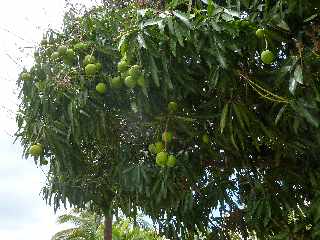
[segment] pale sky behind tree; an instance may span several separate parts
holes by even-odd
[[[26,160],[22,156],[22,149],[19,143],[13,144],[14,139],[13,135],[16,130],[16,125],[14,117],[18,102],[17,93],[16,80],[20,71],[25,67],[29,68],[32,64],[34,47],[39,43],[42,38],[44,32],[50,27],[55,29],[59,29],[62,23],[65,3],[65,0],[11,0],[1,2],[0,13],[0,240],[49,240],[53,234],[66,226],[60,226],[56,223],[57,215],[55,215],[52,207],[46,205],[40,194],[41,188],[45,182],[45,174],[38,168],[35,165],[32,158]],[[72,0],[71,2],[83,3],[87,5],[91,5],[93,1],[87,0]],[[56,214],[62,213],[62,210]]]

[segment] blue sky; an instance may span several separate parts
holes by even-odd
[[[0,239],[13,240],[49,240],[54,233],[65,226],[60,226],[56,224],[57,215],[54,214],[53,209],[45,204],[40,195],[40,191],[45,181],[45,177],[42,171],[35,166],[32,159],[27,159],[22,158],[22,150],[19,143],[13,144],[14,139],[13,135],[16,130],[14,115],[18,102],[15,82],[19,73],[24,66],[29,67],[32,63],[33,48],[41,39],[43,34],[48,27],[58,28],[61,26],[64,7],[64,0],[11,0],[1,2],[0,15]],[[91,2],[88,0],[83,0],[82,2]],[[65,211],[59,211],[60,214]]]

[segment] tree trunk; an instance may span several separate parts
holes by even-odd
[[[105,214],[104,227],[104,240],[112,240],[112,214]]]

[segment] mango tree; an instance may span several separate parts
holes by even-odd
[[[56,208],[68,203],[81,208],[90,203],[92,207],[103,211],[110,223],[111,215],[120,210],[129,217],[141,212],[151,217],[162,234],[174,239],[193,239],[195,235],[205,234],[208,239],[229,239],[236,233],[246,239],[253,233],[261,239],[318,239],[320,234],[319,156],[320,134],[319,128],[320,110],[320,30],[319,5],[314,1],[285,0],[279,1],[216,1],[203,1],[166,1],[165,10],[132,4],[110,8],[96,7],[82,15],[66,14],[63,32],[49,31],[36,52],[34,67],[20,74],[21,102],[17,115],[18,129],[17,135],[25,149],[26,157],[31,154],[39,165],[49,163],[48,181],[43,191],[44,198]]]

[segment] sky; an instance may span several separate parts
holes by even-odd
[[[56,224],[57,215],[64,213],[66,210],[61,210],[55,215],[52,207],[46,205],[40,194],[41,188],[45,182],[45,175],[41,170],[35,166],[32,159],[24,159],[22,156],[22,150],[18,141],[15,145],[13,135],[16,130],[16,125],[14,117],[18,102],[17,93],[16,80],[20,71],[25,67],[30,67],[32,63],[32,59],[33,49],[41,39],[45,31],[50,27],[56,29],[61,27],[64,10],[64,0],[10,0],[1,2],[0,15],[0,239],[13,240],[50,240],[54,233],[66,227]],[[81,0],[89,5],[91,1],[87,0]],[[82,2],[79,0],[75,2]]]

